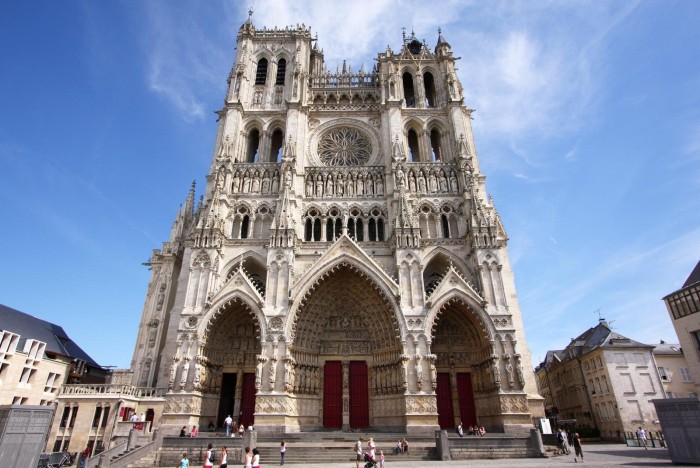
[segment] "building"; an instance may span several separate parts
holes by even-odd
[[[700,393],[700,313],[700,266],[699,261],[681,288],[665,297],[664,301],[676,332],[691,375],[697,388],[692,393]]]
[[[652,353],[654,346],[640,343],[612,331],[607,322],[601,320],[598,325],[587,330],[572,341],[563,351],[548,351],[545,361],[536,368],[537,382],[541,393],[550,397],[545,403],[547,415],[556,419],[560,423],[564,421],[573,423],[578,427],[597,428],[604,439],[613,440],[624,440],[625,432],[634,432],[640,425],[649,430],[659,430],[658,418],[651,400],[665,397],[662,382]]]
[[[65,383],[79,383],[104,382],[108,370],[101,367],[74,342],[70,339],[61,327],[4,305],[0,305],[0,405],[55,405],[59,387]]]
[[[659,375],[667,398],[687,398],[698,397],[697,388],[689,369],[685,356],[679,344],[669,344],[663,341],[654,347],[653,353],[656,363]]]
[[[543,415],[542,399],[537,392],[508,255],[506,231],[486,189],[459,80],[451,46],[440,33],[434,48],[405,34],[399,49],[379,52],[374,69],[354,68],[345,63],[335,71],[327,70],[322,51],[306,26],[256,30],[250,18],[239,28],[236,60],[230,72],[202,201],[196,207],[194,184],[174,222],[169,240],[154,252],[148,264],[152,272],[131,368],[119,378],[129,379],[130,398],[134,397],[135,410],[151,409],[154,424],[175,435],[183,425],[221,426],[228,413],[262,433],[339,429],[401,430],[413,434],[431,434],[439,427],[454,428],[458,422],[484,425],[490,430],[517,434],[532,427],[532,418]],[[112,384],[98,391],[123,406],[124,387]],[[88,400],[90,392],[66,386],[65,401]]]

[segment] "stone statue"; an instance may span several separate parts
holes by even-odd
[[[514,381],[513,376],[514,378],[513,372],[513,368],[512,364],[508,361],[505,366],[507,377],[510,387],[513,388],[514,386]]]
[[[313,195],[313,191],[314,185],[312,179],[311,181],[311,176],[309,176],[306,181],[306,186],[305,190],[307,198],[308,197],[312,197]]]

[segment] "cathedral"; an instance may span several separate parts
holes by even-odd
[[[451,46],[440,32],[434,47],[406,33],[399,47],[378,52],[371,70],[344,63],[328,70],[318,41],[304,25],[257,30],[250,15],[238,32],[235,61],[229,75],[203,194],[197,201],[194,184],[178,213],[169,238],[147,263],[152,271],[127,384],[139,389],[161,389],[152,401],[154,424],[175,433],[184,425],[221,425],[228,415],[261,433],[331,430],[396,430],[411,434],[433,434],[436,429],[478,424],[492,431],[516,434],[544,412],[537,391],[507,251],[508,234],[485,187],[470,121]]]

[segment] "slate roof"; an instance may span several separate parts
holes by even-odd
[[[20,335],[20,340],[18,346],[19,350],[23,349],[24,344],[27,339],[34,339],[46,343],[46,352],[65,356],[75,359],[79,359],[84,361],[89,365],[95,367],[101,367],[83,350],[73,341],[67,335],[63,328],[55,324],[40,319],[4,305],[0,304],[0,329],[8,331]]]
[[[654,346],[653,354],[658,355],[677,355],[682,354],[682,349],[680,344],[676,343],[667,343],[663,342]]]
[[[690,275],[687,279],[682,288],[683,289],[696,283],[700,282],[700,260]]]

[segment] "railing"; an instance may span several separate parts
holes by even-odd
[[[124,443],[119,444],[91,457],[87,459],[85,464],[85,468],[92,468],[97,467],[101,458],[105,460],[111,460],[111,458],[117,455],[126,451],[127,446],[127,442],[122,442]]]
[[[83,395],[87,396],[100,395],[129,396],[140,398],[154,398],[163,397],[167,390],[163,388],[139,387],[128,385],[102,384],[66,384],[61,387],[60,395]]]
[[[359,73],[327,73],[311,76],[310,81],[311,88],[346,88],[369,87],[379,87],[379,75],[376,73],[367,73],[361,72]]]

